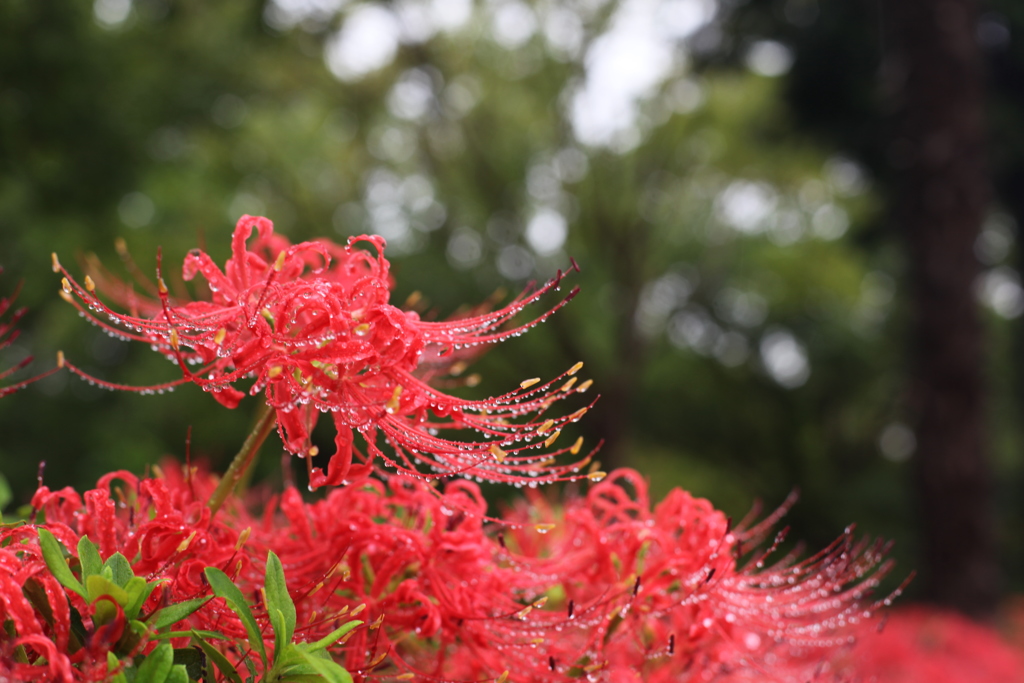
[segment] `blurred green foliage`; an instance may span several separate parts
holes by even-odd
[[[89,252],[120,273],[114,240],[123,236],[143,272],[152,273],[158,245],[174,291],[187,290],[175,271],[187,249],[200,245],[223,262],[234,222],[243,212],[267,215],[292,241],[376,231],[386,235],[396,278],[395,303],[422,291],[428,311],[443,317],[502,288],[511,293],[577,259],[581,294],[550,322],[492,351],[475,366],[485,379],[478,391],[500,394],[528,376],[551,377],[581,359],[603,398],[579,428],[591,443],[607,438],[605,464],[634,465],[650,475],[655,495],[681,485],[740,518],[757,498],[772,507],[798,486],[803,498],[790,517],[795,535],[818,547],[855,519],[867,533],[894,538],[905,570],[916,543],[905,461],[912,447],[901,424],[903,388],[901,258],[893,238],[879,233],[880,196],[864,169],[798,130],[781,98],[779,79],[727,66],[693,71],[686,36],[669,41],[675,59],[654,84],[632,100],[629,123],[603,143],[580,144],[572,105],[594,66],[588,50],[619,25],[626,3],[476,3],[460,24],[428,30],[430,13],[445,3],[400,3],[372,6],[396,19],[395,55],[365,74],[334,76],[326,58],[367,3],[158,0],[9,0],[0,6],[0,258],[4,291],[24,279],[25,334],[2,362],[5,367],[31,351],[44,369],[58,348],[94,375],[134,385],[173,379],[176,370],[144,347],[111,340],[60,302],[48,255],[55,250],[74,271]],[[38,461],[46,461],[46,484],[85,487],[111,468],[141,471],[167,453],[183,458],[191,426],[191,454],[222,468],[246,435],[255,400],[229,412],[191,386],[160,397],[107,393],[60,373],[0,403],[0,466],[21,505],[34,487]],[[1020,476],[1019,435],[1005,387],[998,384],[993,438],[1003,475]],[[501,23],[506,4],[530,12],[534,27],[516,43]],[[1008,352],[997,318],[992,358],[997,377]],[[578,30],[575,41],[551,38],[556,12]],[[281,477],[273,444],[260,463],[264,476]]]

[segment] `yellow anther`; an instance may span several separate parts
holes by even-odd
[[[573,387],[578,378],[572,377],[560,388],[560,391],[565,392],[569,391]]]
[[[364,336],[370,329],[370,325],[367,323],[362,323],[354,328],[354,333],[359,336]]]
[[[573,455],[577,455],[580,451],[582,447],[583,443],[583,436],[577,438],[573,445],[570,449],[570,453]]]
[[[496,680],[495,678],[495,683],[505,683],[509,677],[510,672],[506,669]]]
[[[415,676],[415,674],[411,672],[407,672],[394,677],[397,680],[412,680]]]
[[[452,376],[459,376],[467,369],[468,365],[463,361],[458,361],[451,366],[449,373]]]
[[[280,251],[275,261],[274,266],[274,270],[279,273],[283,268],[285,262],[286,256],[286,251]]]
[[[556,441],[560,434],[562,430],[557,430],[549,436],[544,442],[544,447],[549,448]]]
[[[276,366],[271,366],[267,372],[268,379],[273,379],[281,375],[284,370],[283,366],[275,365]]]
[[[158,292],[162,295],[167,294],[169,290],[168,289],[165,282],[162,277],[158,277],[157,280]]]
[[[61,265],[58,258],[57,254],[54,252],[51,253],[52,269],[54,273],[61,272]]]
[[[385,616],[383,613],[368,627],[370,631],[378,628],[382,625],[384,621]]]
[[[362,612],[366,608],[366,604],[364,603],[365,604],[361,604],[352,610],[350,616],[355,616]]]
[[[496,444],[491,444],[489,451],[495,458],[499,463],[504,463],[507,455],[506,451],[505,451]]]
[[[247,541],[251,534],[252,528],[248,527],[240,533],[235,545],[235,551],[240,550]]]
[[[589,408],[585,407],[576,411],[567,417],[569,420],[574,422],[578,420],[584,416],[588,412]]]
[[[537,384],[541,381],[540,378],[533,378],[522,381],[519,386],[523,389],[526,389]]]
[[[217,345],[221,345],[225,339],[227,332],[225,328],[221,328],[217,330],[214,336],[214,340]]]
[[[384,405],[389,414],[393,414],[399,410],[400,406],[399,398],[402,392],[403,388],[401,385],[397,385],[394,389],[391,399]]]
[[[57,350],[57,367],[62,369],[65,365],[65,359],[63,350]]]
[[[68,303],[74,303],[74,299],[70,294],[62,289],[58,292],[61,298]]]
[[[593,385],[593,380],[589,379],[582,383],[581,383],[577,390],[578,393],[584,393]]]
[[[178,546],[176,551],[179,553],[184,552],[189,546],[196,535],[198,531],[193,530],[186,539],[183,540]]]
[[[520,619],[525,619],[529,614],[533,608],[532,606],[528,606],[517,612],[515,616]]]
[[[604,479],[607,475],[607,473],[603,471],[595,471],[588,474],[587,476],[591,481],[598,482]]]
[[[114,242],[115,249],[120,256],[125,256],[127,253],[127,248],[126,241],[121,237],[117,237]]]
[[[171,328],[170,335],[170,344],[173,349],[177,351],[180,347],[180,339],[179,334],[176,328]]]
[[[310,592],[309,595],[313,595],[320,591],[325,585],[323,581],[318,582]],[[311,617],[311,622],[314,621]]]
[[[465,382],[466,386],[470,387],[474,387],[480,384],[481,378],[479,374],[475,373],[466,377]]]
[[[314,457],[319,454],[319,449],[318,447],[314,445],[309,448],[307,452],[308,456],[313,457]]]
[[[86,289],[91,293],[95,292],[96,287],[95,283],[91,277],[86,273],[84,280],[84,284]]]
[[[544,596],[539,599],[532,604],[534,608],[540,609],[544,607],[548,600],[548,596]]]
[[[531,644],[535,645],[539,645],[544,644],[545,640],[544,638],[536,638],[532,640],[531,639]]]
[[[549,419],[542,423],[541,425],[537,430],[537,434],[544,434],[552,428],[554,424],[554,420]]]
[[[65,276],[62,280],[62,290],[67,294],[71,294],[72,290],[71,284]]]
[[[534,529],[538,532],[544,534],[554,529],[557,525],[550,523],[543,523],[534,525]]]
[[[570,376],[574,375],[584,366],[582,361],[575,364],[568,370],[566,374]]]
[[[417,290],[411,293],[407,298],[404,304],[406,308],[411,308],[417,305],[421,301],[422,297],[421,292]]]

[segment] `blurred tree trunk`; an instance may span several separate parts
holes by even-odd
[[[912,369],[911,405],[917,426],[916,478],[924,536],[923,586],[929,599],[979,618],[991,616],[999,594],[999,581],[992,502],[992,476],[985,441],[984,337],[973,287],[979,268],[973,249],[989,200],[989,183],[984,155],[983,79],[980,52],[974,37],[979,5],[975,0],[904,0],[882,4],[887,10],[888,50],[884,74],[898,124],[889,151],[893,164],[902,171],[896,181],[896,217],[905,232],[912,292],[911,355]]]

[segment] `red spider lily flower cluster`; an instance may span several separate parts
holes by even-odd
[[[618,471],[557,510],[536,495],[531,506],[514,507],[499,526],[486,523],[486,504],[474,483],[457,479],[440,492],[420,480],[399,476],[332,489],[323,500],[307,504],[293,487],[263,502],[263,514],[255,517],[234,497],[214,519],[205,506],[215,478],[170,467],[162,478],[138,480],[124,471],[108,475],[82,498],[69,489],[53,492],[42,486],[32,501],[55,537],[72,550],[83,533],[95,542],[104,558],[118,550],[128,557],[137,575],[165,579],[143,610],[209,594],[202,572],[207,565],[222,568],[255,603],[257,621],[274,646],[259,596],[269,549],[281,558],[298,617],[300,639],[318,639],[354,613],[367,623],[331,650],[357,681],[392,679],[430,682],[511,680],[521,683],[568,683],[572,681],[807,681],[831,672],[829,665],[873,610],[864,599],[886,568],[879,545],[854,542],[849,533],[818,554],[802,560],[789,555],[768,565],[763,554],[741,563],[778,518],[736,528],[707,502],[677,489],[652,510],[643,479],[633,471]],[[0,646],[0,672],[19,680],[95,681],[108,674],[102,651],[111,639],[97,636],[73,653],[69,645],[68,599],[87,619],[91,609],[47,575],[32,524],[0,530],[0,622],[11,623],[17,635]],[[233,612],[215,599],[179,625],[243,637],[246,631]],[[28,582],[37,582],[54,608],[47,614],[22,591]],[[228,646],[225,655],[241,669],[246,652]]]
[[[1024,680],[1024,655],[1009,644],[995,631],[955,613],[925,607],[900,608],[888,614],[881,628],[865,624],[858,629],[858,645],[836,662],[836,668],[857,683],[960,683],[966,681],[973,683],[1019,683]]]
[[[325,240],[293,244],[274,234],[270,220],[243,215],[232,237],[232,255],[222,271],[205,252],[194,250],[184,259],[183,278],[191,281],[198,273],[207,281],[212,300],[180,303],[171,297],[159,273],[153,298],[136,297],[129,289],[104,277],[100,287],[132,312],[118,313],[97,298],[95,281],[88,275],[80,286],[54,258],[54,270],[64,273],[63,296],[108,332],[122,338],[144,341],[182,367],[182,379],[135,390],[160,391],[188,382],[200,385],[226,406],[234,408],[245,394],[234,385],[251,378],[250,395],[262,392],[276,415],[280,436],[287,450],[302,457],[317,454],[309,438],[320,412],[331,414],[337,431],[336,450],[325,473],[311,469],[311,486],[336,485],[368,472],[376,457],[406,475],[437,477],[455,474],[508,483],[544,482],[581,478],[580,469],[588,460],[557,466],[552,459],[566,453],[579,454],[581,442],[551,450],[562,426],[579,419],[588,406],[567,415],[544,417],[552,403],[589,387],[589,381],[575,387],[576,366],[552,381],[527,380],[513,392],[482,400],[463,400],[431,386],[431,380],[458,375],[465,366],[464,357],[476,347],[516,336],[545,319],[568,302],[576,292],[527,324],[509,326],[523,309],[560,286],[563,274],[495,311],[478,310],[456,319],[434,323],[389,304],[391,284],[384,240],[378,236],[355,237],[344,247]],[[97,380],[68,362],[70,370],[108,389],[134,389]],[[447,438],[447,430],[473,431],[472,438]],[[356,447],[354,431],[362,436],[366,450]],[[366,242],[376,254],[356,247]]]
[[[15,301],[20,291],[20,284],[13,294],[7,297],[0,297],[0,319],[11,312],[6,320],[0,320],[0,350],[12,344],[18,337],[20,332],[17,328],[17,324],[26,312],[26,308],[12,309]],[[56,367],[48,371],[36,376],[5,386],[0,386],[0,398],[9,395],[40,379],[50,375],[60,369]],[[19,370],[25,367],[32,362],[33,358],[29,356],[9,368],[0,371],[0,382],[2,382]],[[0,268],[0,274],[4,270]]]

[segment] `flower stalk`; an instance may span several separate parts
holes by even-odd
[[[260,407],[256,424],[233,459],[224,475],[221,479],[210,500],[208,505],[211,511],[211,516],[215,516],[225,501],[235,490],[237,486],[251,469],[256,454],[274,427],[276,421],[274,411],[265,404]]]

